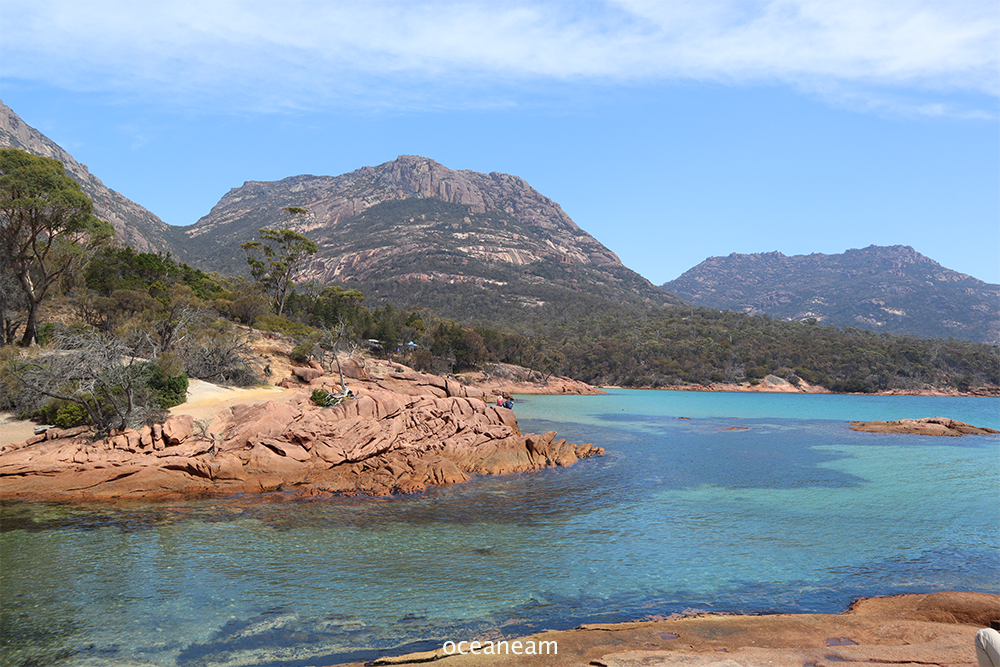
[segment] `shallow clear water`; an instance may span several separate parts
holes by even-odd
[[[845,421],[941,415],[1000,429],[1000,400],[619,391],[596,397],[519,397],[516,407],[523,431],[556,430],[569,440],[604,445],[609,454],[566,469],[491,478],[403,499],[290,501],[279,495],[154,505],[75,506],[19,503],[3,507],[0,541],[1,664],[166,665],[315,665],[439,647],[443,641],[508,636],[591,621],[633,620],[695,609],[730,611],[843,611],[856,596],[941,590],[1000,591],[1000,436],[947,438],[853,433]]]

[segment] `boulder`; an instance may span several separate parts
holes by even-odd
[[[178,445],[191,436],[193,429],[193,417],[190,415],[178,415],[169,417],[163,424],[162,429],[162,436],[165,444],[169,446],[174,445]]]
[[[306,367],[293,367],[291,370],[292,374],[303,382],[308,383],[315,379],[323,376],[325,372],[322,368]]]
[[[349,357],[340,361],[340,369],[346,378],[358,380],[369,380],[371,377],[362,361],[354,357]]]

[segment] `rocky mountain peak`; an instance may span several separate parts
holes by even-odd
[[[200,259],[191,258],[192,265],[226,271],[245,270],[245,258],[238,245],[256,236],[259,228],[287,227],[308,235],[320,248],[300,277],[321,284],[355,282],[357,287],[404,299],[400,285],[410,285],[408,294],[438,292],[446,285],[510,293],[510,303],[543,304],[553,297],[538,296],[554,283],[569,291],[598,293],[618,299],[671,303],[677,300],[622,265],[617,255],[577,226],[556,202],[544,196],[521,178],[510,174],[454,170],[424,156],[402,155],[391,161],[337,176],[300,175],[272,182],[249,182],[228,192],[208,215],[183,231],[199,247]],[[306,208],[307,215],[288,217],[282,209],[289,206]]]
[[[520,248],[534,239],[534,259],[550,256],[582,264],[622,264],[617,256],[576,225],[557,203],[542,195],[519,177],[495,172],[488,174],[450,169],[433,160],[419,156],[403,155],[392,161],[373,167],[365,167],[341,176],[300,175],[273,182],[247,182],[241,187],[230,190],[209,214],[184,231],[190,238],[217,239],[225,245],[231,244],[224,239],[252,237],[258,227],[285,225],[304,233],[316,233],[326,238],[327,246],[335,245],[335,231],[348,220],[386,203],[410,200],[434,200],[464,208],[463,224],[469,216],[486,216],[486,229],[466,230],[483,245]],[[294,220],[284,220],[281,209],[292,205],[307,208],[310,214]],[[496,256],[502,261],[506,258],[519,265],[526,259],[523,253],[501,253]],[[414,221],[403,215],[395,222],[413,231]]]

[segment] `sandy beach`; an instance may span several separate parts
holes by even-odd
[[[197,420],[210,419],[222,409],[240,404],[254,404],[270,401],[285,402],[301,394],[301,390],[289,389],[270,385],[242,388],[226,387],[195,379],[190,379],[186,402],[170,409],[170,415],[189,414]]]
[[[226,387],[195,379],[190,379],[186,402],[169,410],[171,415],[189,414],[196,420],[210,420],[222,409],[239,404],[253,404],[269,401],[285,402],[298,395],[301,391],[273,386],[263,386],[244,388]],[[4,412],[0,414],[0,446],[24,441],[33,435],[36,424],[29,420],[20,420],[12,413]]]

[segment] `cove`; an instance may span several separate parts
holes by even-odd
[[[995,436],[936,438],[851,432],[846,421],[940,415],[1000,429],[998,399],[737,394],[613,390],[607,397],[518,396],[515,406],[523,432],[557,430],[562,438],[604,446],[609,454],[568,468],[491,478],[403,498],[290,501],[279,494],[163,504],[66,505],[39,503],[6,504],[0,514],[0,611],[3,664],[172,665],[321,665],[439,647],[446,641],[498,640],[549,628],[648,618],[693,610],[748,612],[840,612],[857,596],[956,589],[1000,593],[1000,505],[1000,440]]]

